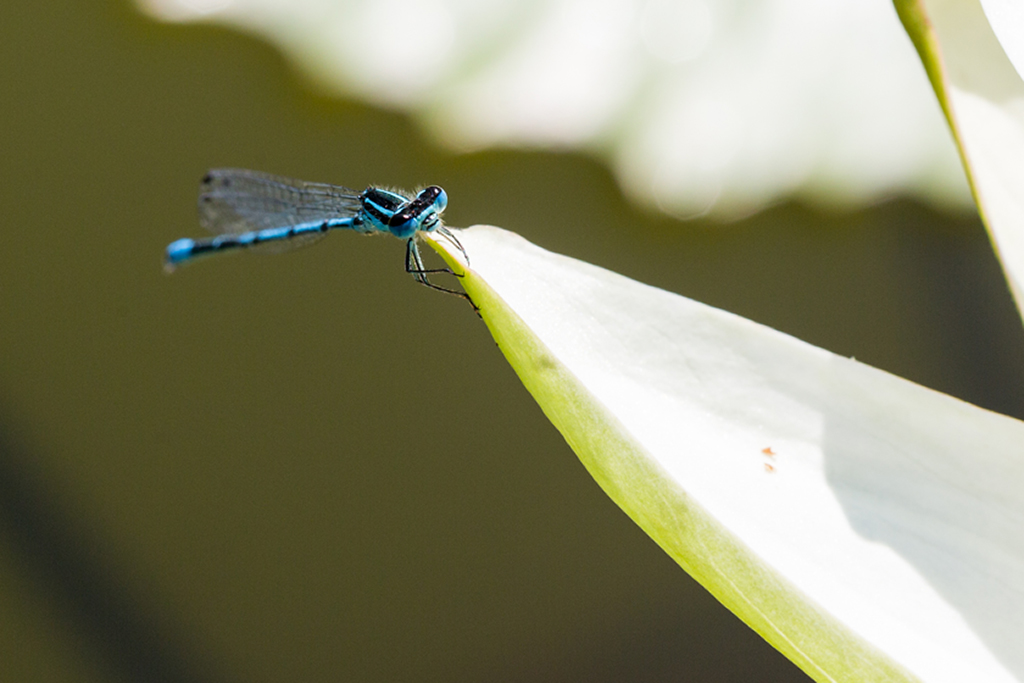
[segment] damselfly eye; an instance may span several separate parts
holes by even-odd
[[[432,202],[436,212],[441,213],[446,209],[448,201],[448,195],[443,189],[437,186],[431,186],[422,192],[436,192],[436,196]]]

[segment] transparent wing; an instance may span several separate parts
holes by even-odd
[[[360,203],[356,192],[348,188],[281,177],[254,171],[237,169],[215,169],[208,172],[201,184],[198,206],[200,224],[214,234],[238,234],[244,232],[297,225],[317,221],[354,216],[360,211]],[[324,234],[318,233],[294,241],[303,244]],[[298,244],[278,247],[290,248]]]

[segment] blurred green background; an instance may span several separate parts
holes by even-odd
[[[313,249],[275,257],[237,257],[197,264],[169,277],[161,271],[161,249],[174,238],[199,235],[194,208],[198,180],[209,166],[241,166],[351,186],[440,184],[450,192],[449,225],[488,223],[511,229],[541,245],[718,306],[991,409],[1024,417],[1024,334],[982,227],[975,216],[949,216],[901,199],[842,216],[788,204],[736,224],[684,223],[640,211],[624,201],[606,169],[582,155],[510,151],[453,156],[431,146],[405,117],[316,94],[271,47],[223,29],[152,24],[126,3],[13,1],[0,20],[3,235],[0,276],[0,673],[2,681],[746,681],[800,681],[804,676],[705,593],[606,498],[529,397],[466,302],[418,287],[403,271],[401,242],[339,234]]]

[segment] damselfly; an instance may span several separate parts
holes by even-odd
[[[441,187],[429,186],[411,197],[395,191],[372,187],[360,192],[340,186],[302,181],[242,169],[216,169],[208,172],[201,184],[198,209],[200,225],[218,236],[207,239],[181,239],[169,244],[165,254],[165,267],[170,270],[197,257],[240,249],[281,251],[314,243],[336,228],[366,233],[385,233],[406,240],[406,271],[425,286],[469,299],[466,294],[430,283],[426,275],[434,273],[457,274],[447,268],[426,269],[415,241],[417,232],[438,232],[459,249],[468,262],[468,256],[456,236],[441,223],[440,215],[447,207],[447,194]]]

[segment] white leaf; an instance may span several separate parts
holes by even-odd
[[[608,495],[697,580],[802,669],[819,681],[1023,681],[1024,667],[1024,423],[976,407],[810,345],[750,321],[581,262],[544,251],[510,232],[480,226],[458,233],[471,262],[462,281],[501,348],[531,393]],[[441,240],[446,259],[464,269],[459,252]]]
[[[1024,83],[997,38],[978,0],[897,0],[897,6],[906,28],[917,47],[957,140],[980,212],[988,228],[1019,308],[1024,316],[1024,157]],[[1021,26],[1004,26],[1004,35],[1020,35]],[[1012,13],[996,14],[992,18],[1012,19]]]
[[[1020,0],[982,0],[982,5],[992,27],[1005,52],[1015,67],[1019,75],[1024,77],[1024,3]]]

